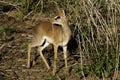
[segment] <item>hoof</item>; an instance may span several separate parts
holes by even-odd
[[[27,65],[28,70],[30,67],[30,65]]]
[[[32,66],[33,66],[37,63],[36,62],[34,59],[32,62]]]
[[[30,69],[30,66],[27,66],[28,69]]]
[[[67,67],[64,72],[66,76],[69,75],[69,69]]]
[[[53,70],[52,75],[55,76],[56,72],[57,71]]]

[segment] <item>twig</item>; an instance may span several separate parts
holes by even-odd
[[[33,13],[33,11],[31,11],[25,16],[24,16],[23,20],[27,18],[27,17]]]
[[[6,47],[6,43],[2,44],[2,46],[0,46],[0,51],[5,45]]]
[[[0,1],[0,3],[4,4],[8,4],[15,7],[18,5],[14,5],[14,4],[3,1]]]

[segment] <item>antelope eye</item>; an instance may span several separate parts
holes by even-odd
[[[57,16],[57,19],[60,19],[60,16]]]
[[[56,16],[55,19],[55,20],[60,19],[60,16]]]

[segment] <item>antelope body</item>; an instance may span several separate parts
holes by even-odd
[[[56,67],[57,55],[57,51],[59,46],[63,47],[64,58],[65,60],[65,66],[67,70],[67,45],[70,39],[71,33],[71,31],[68,25],[68,22],[64,12],[64,10],[60,10],[57,15],[56,17],[55,15],[55,17],[51,19],[51,22],[47,21],[45,21],[41,22],[34,27],[33,30],[34,37],[32,42],[30,44],[29,42],[28,49],[28,56],[27,67],[30,68],[30,52],[32,47],[34,47],[38,46],[38,50],[40,54],[40,55],[44,62],[47,68],[50,69],[50,68],[45,58],[42,53],[42,50],[48,46],[49,44],[53,44],[54,48],[54,60],[53,71],[53,75],[55,75],[56,71]]]

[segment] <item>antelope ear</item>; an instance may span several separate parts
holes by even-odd
[[[65,17],[65,11],[63,9],[62,12],[63,17]]]
[[[57,14],[58,16],[65,17],[65,13],[64,9],[59,9],[58,13]]]

